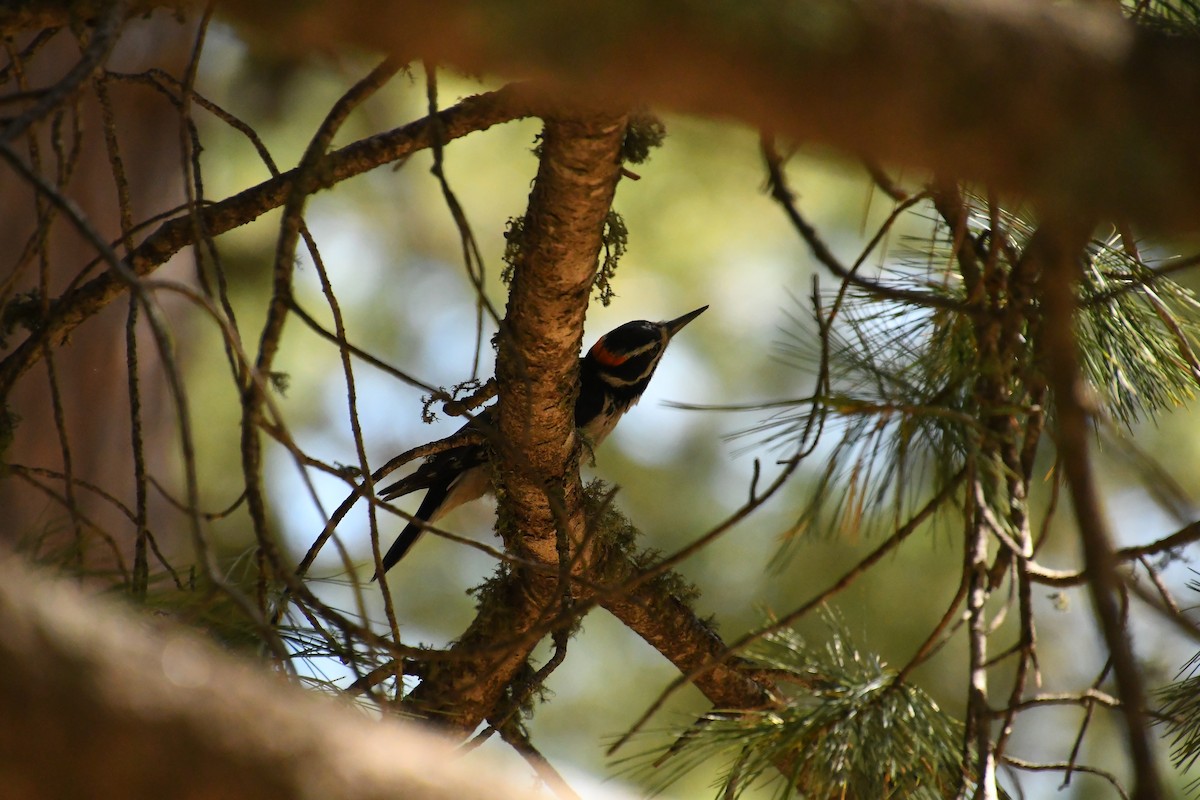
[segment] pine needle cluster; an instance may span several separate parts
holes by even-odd
[[[769,417],[747,432],[788,455],[810,453],[821,468],[788,540],[803,532],[870,532],[896,524],[982,450],[989,420],[1000,414],[1027,419],[1050,412],[1053,397],[1039,397],[1031,383],[1045,360],[1036,335],[1041,312],[1035,296],[1022,322],[1014,367],[1002,401],[981,405],[977,383],[991,371],[978,340],[978,315],[1005,313],[1004,298],[987,308],[969,294],[955,258],[960,247],[989,248],[989,238],[1002,234],[1007,245],[978,259],[994,259],[991,268],[1011,272],[1021,262],[1036,226],[1024,211],[1000,211],[993,218],[978,210],[968,215],[968,237],[956,232],[925,206],[908,211],[934,221],[928,238],[903,237],[882,259],[873,277],[844,282],[835,292],[814,293],[808,313],[796,313],[780,352],[782,362],[818,377],[813,395],[775,404]],[[1093,241],[1081,269],[1076,325],[1085,374],[1096,398],[1097,422],[1112,420],[1124,427],[1192,400],[1200,381],[1200,304],[1193,292],[1126,251],[1118,237]]]
[[[659,791],[703,762],[726,763],[720,797],[739,798],[749,787],[773,783],[775,797],[789,797],[801,786],[809,797],[944,798],[963,788],[961,723],[943,712],[923,690],[903,682],[874,654],[858,649],[839,620],[827,613],[828,636],[820,646],[810,644],[790,630],[768,636],[750,655],[755,662],[773,675],[780,685],[793,687],[783,707],[759,712],[713,712],[688,729],[676,731],[676,742],[666,750],[643,755],[640,759],[665,763],[654,776]]]

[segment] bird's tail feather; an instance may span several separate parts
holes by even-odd
[[[423,523],[428,521],[435,510],[442,504],[449,492],[453,481],[431,486],[422,501],[418,509],[413,516],[414,520],[409,522],[384,555],[382,559],[383,574],[391,569],[408,551],[424,531]],[[371,579],[374,580],[380,576],[376,575]]]
[[[384,500],[389,501],[419,490],[431,487],[437,480],[439,476],[431,471],[419,469],[411,474],[377,491],[377,495]]]

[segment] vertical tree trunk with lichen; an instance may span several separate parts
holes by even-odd
[[[512,712],[500,706],[506,696],[523,703],[520,687],[512,687],[534,646],[554,627],[569,623],[569,617],[555,621],[568,608],[574,588],[559,568],[574,559],[575,571],[586,572],[590,565],[589,553],[577,554],[585,529],[578,467],[580,444],[575,433],[574,406],[583,323],[601,246],[601,235],[620,174],[620,150],[627,120],[623,114],[562,108],[546,117],[538,171],[523,226],[520,256],[515,262],[506,316],[501,326],[497,362],[499,429],[493,448],[500,506],[498,526],[509,551],[533,562],[504,571],[482,595],[478,618],[453,647],[447,659],[430,665],[418,687],[406,697],[405,704],[430,719],[468,735],[482,720]]]

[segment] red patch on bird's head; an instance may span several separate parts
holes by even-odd
[[[628,359],[627,355],[615,353],[609,350],[605,344],[605,338],[603,337],[594,344],[589,353],[593,358],[604,366],[613,367],[621,365]]]

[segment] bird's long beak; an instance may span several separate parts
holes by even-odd
[[[672,320],[661,323],[667,330],[671,338],[690,322],[710,307],[706,305]]]

